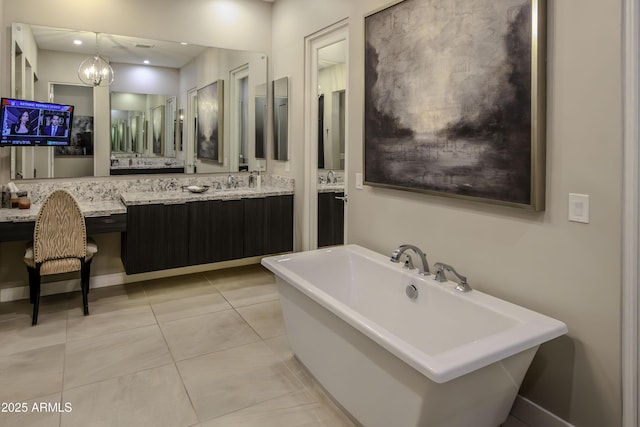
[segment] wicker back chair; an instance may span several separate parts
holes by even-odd
[[[97,247],[94,242],[87,242],[85,222],[81,209],[72,194],[65,190],[54,190],[44,201],[38,213],[35,223],[33,243],[27,248],[24,259],[29,275],[30,298],[33,308],[32,325],[37,324],[41,283],[41,276],[80,271],[81,285],[83,300],[84,315],[88,315],[88,301],[90,266],[93,256],[97,251]]]

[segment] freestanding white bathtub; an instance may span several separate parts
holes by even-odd
[[[455,282],[436,282],[432,276],[423,277],[389,261],[389,257],[355,245],[264,258],[261,263],[276,274],[287,332],[291,347],[297,357],[339,404],[364,426],[496,427],[506,420],[523,378],[539,345],[567,332],[566,324],[475,290],[464,293],[454,290]],[[418,291],[417,299],[408,299],[404,288],[413,284]]]

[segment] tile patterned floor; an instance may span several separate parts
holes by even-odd
[[[335,427],[355,425],[325,395],[294,358],[288,344],[273,275],[258,265],[96,289],[89,293],[91,316],[82,316],[80,293],[42,297],[38,326],[30,327],[31,305],[25,300],[0,304],[0,403],[0,425],[21,427],[116,426],[218,427],[222,426]],[[27,412],[16,412],[16,405],[27,408]]]

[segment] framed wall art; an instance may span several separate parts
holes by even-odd
[[[219,80],[197,90],[197,107],[198,111],[197,124],[197,155],[200,160],[208,160],[223,163],[223,80]]]
[[[165,125],[165,110],[164,105],[160,105],[152,108],[151,110],[152,118],[152,150],[153,154],[161,156],[164,155]]]
[[[365,184],[436,194],[536,210],[544,210],[545,194],[545,0],[473,0],[462,2],[443,0],[406,0],[365,16],[365,67],[364,146]]]
[[[54,156],[82,156],[93,155],[93,116],[74,116],[71,128],[71,143],[69,146],[55,147]]]

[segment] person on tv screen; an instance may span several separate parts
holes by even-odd
[[[20,110],[20,114],[18,117],[18,122],[11,125],[11,134],[22,134],[27,135],[33,133],[33,129],[30,122],[30,116],[29,111],[25,110]]]
[[[60,123],[60,115],[54,114],[51,119],[50,124],[45,126],[43,130],[43,134],[49,136],[65,136],[66,132],[66,127]]]

